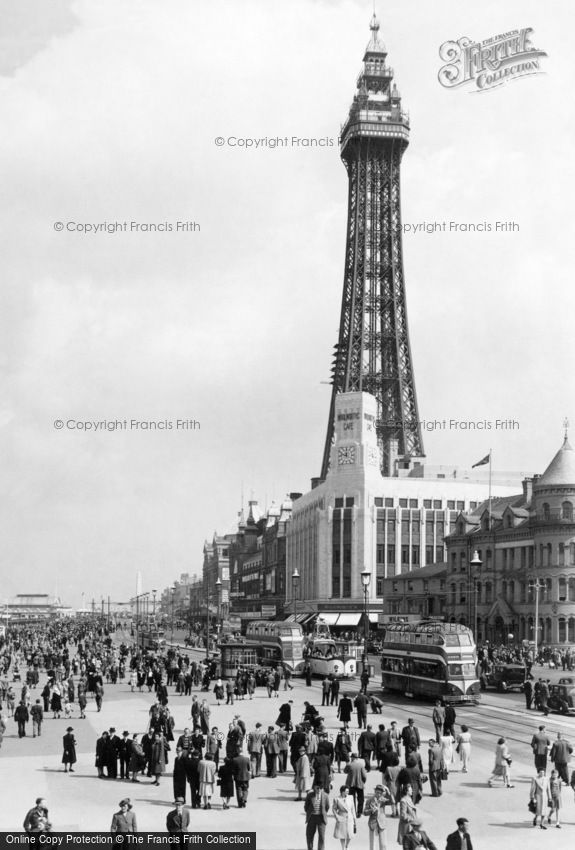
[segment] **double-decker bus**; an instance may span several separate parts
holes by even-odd
[[[362,653],[362,645],[356,641],[342,640],[332,637],[328,625],[319,617],[313,634],[307,641],[304,651],[304,664],[310,664],[312,675],[324,677],[330,675],[336,678],[352,678],[356,676],[358,663]]]
[[[382,685],[385,689],[402,692],[407,696],[441,699],[445,702],[473,702],[480,699],[480,685],[477,673],[477,655],[472,631],[463,625],[432,620],[424,620],[413,623],[396,623],[387,625],[381,658]]]

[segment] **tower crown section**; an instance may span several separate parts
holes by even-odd
[[[352,103],[347,121],[342,126],[340,138],[342,156],[348,143],[352,138],[365,137],[396,139],[402,140],[406,146],[409,141],[409,115],[402,110],[400,94],[394,81],[393,69],[386,63],[387,49],[379,37],[379,22],[374,14],[370,23],[371,37],[366,49],[363,61],[363,68],[357,79],[357,90]]]

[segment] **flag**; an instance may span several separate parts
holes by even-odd
[[[479,461],[476,463],[472,465],[472,468],[490,463],[491,461],[491,453],[490,453],[484,457]]]

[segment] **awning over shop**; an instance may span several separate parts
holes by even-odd
[[[344,613],[341,613],[338,618],[336,623],[337,627],[349,627],[354,628],[358,625],[361,615],[362,614],[357,613],[348,612]]]
[[[340,615],[339,613],[327,612],[321,612],[318,616],[318,621],[322,621],[329,626],[335,625]]]

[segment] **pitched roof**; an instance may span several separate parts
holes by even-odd
[[[570,485],[575,487],[575,452],[568,442],[566,435],[563,444],[543,474],[533,485],[537,488],[560,485],[561,486]]]

